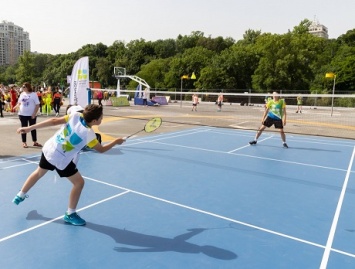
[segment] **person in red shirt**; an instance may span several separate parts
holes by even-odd
[[[17,103],[18,99],[18,95],[16,89],[15,91],[15,86],[11,86],[10,93],[11,102],[10,103],[11,112],[16,112],[15,109],[15,107]]]
[[[53,108],[56,114],[56,117],[60,116],[59,115],[60,108],[62,100],[62,97],[61,92],[58,87],[57,87],[55,92],[53,96]]]

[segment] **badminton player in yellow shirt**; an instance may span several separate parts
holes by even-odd
[[[280,98],[279,94],[277,92],[273,92],[273,98],[267,102],[265,111],[262,118],[262,125],[258,130],[256,134],[255,139],[249,142],[250,145],[256,145],[258,139],[266,127],[270,128],[273,124],[277,130],[279,129],[284,149],[289,147],[286,142],[286,136],[284,132],[283,128],[286,124],[286,104],[284,100]]]

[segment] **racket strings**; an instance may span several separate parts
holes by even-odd
[[[149,132],[153,132],[154,131],[161,126],[162,120],[161,118],[154,118],[150,120],[149,120],[145,126],[144,130],[149,133]]]

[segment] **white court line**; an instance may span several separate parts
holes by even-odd
[[[62,215],[60,216],[55,218],[48,221],[46,221],[40,224],[27,229],[23,230],[19,232],[8,236],[3,238],[0,238],[0,242],[2,242],[10,239],[15,237],[26,233],[41,227],[49,224],[64,217],[64,215]],[[129,192],[130,191],[126,191],[116,195],[106,198],[95,203],[89,205],[78,210],[76,211],[78,212],[82,211],[86,209],[94,206],[107,201],[123,195]]]
[[[85,179],[102,184],[107,185],[124,190],[128,192],[156,200],[183,208],[193,211],[225,220],[238,224],[259,230],[265,232],[286,238],[303,243],[321,248],[324,248],[324,246],[310,241],[301,239],[296,237],[281,233],[268,229],[264,228],[244,222],[233,219],[217,214],[196,208],[168,200],[151,195],[123,187],[112,184],[102,181],[87,177],[84,177]]]
[[[87,177],[84,177],[85,179],[102,184],[110,186],[124,190],[130,193],[132,193],[149,198],[173,205],[193,211],[197,212],[214,217],[232,222],[238,224],[248,227],[252,228],[268,233],[289,239],[306,244],[320,248],[326,248],[323,245],[306,240],[275,231],[251,224],[233,219],[217,214],[196,208],[185,205],[175,202],[154,196],[123,187],[102,181]],[[350,253],[335,249],[331,249],[332,251],[348,256],[355,258],[355,254]]]
[[[298,238],[260,227],[225,217],[211,212],[205,211],[195,208],[180,204],[170,201],[139,192],[134,191],[111,184],[106,183],[95,180],[88,178],[90,180],[116,187],[127,191],[92,204],[82,208],[77,211],[81,211],[98,204],[103,202],[117,197],[130,192],[147,197],[171,204],[185,208],[191,210],[212,216],[226,220],[253,228],[276,235],[298,241],[303,243],[312,245],[320,248],[324,248],[327,253],[328,251],[328,257],[331,250],[335,252],[355,258],[355,254],[348,253],[346,252],[331,248],[331,243],[325,246],[305,240]],[[59,219],[64,216],[59,217],[28,229],[10,236],[0,239],[0,242],[4,241],[16,236],[35,229],[43,226],[54,221]],[[217,152],[226,154],[226,152],[209,150],[197,148],[198,149],[201,150]],[[177,145],[167,144],[169,145],[180,147],[184,147],[189,148],[196,149],[196,148],[189,147]],[[346,172],[348,176],[351,172],[351,164]],[[257,158],[258,157],[239,154],[233,154],[236,155],[246,156],[248,157]],[[354,149],[351,163],[353,162],[355,149]],[[332,169],[344,171],[344,169],[329,168]],[[159,142],[153,142],[153,143],[168,144]],[[308,164],[297,163],[296,164],[306,165]],[[274,159],[270,159],[275,161],[281,161]],[[270,158],[262,158],[264,159],[268,159]],[[329,167],[321,167],[323,168],[327,168]],[[170,138],[169,136],[165,138]],[[315,166],[314,164],[310,166]],[[315,167],[320,167],[319,165]],[[348,181],[348,178],[345,180]]]
[[[40,162],[36,161],[31,161],[25,158],[20,158],[22,159],[17,159],[20,160],[24,161],[27,163],[22,163],[14,165],[4,167],[0,168],[0,170],[2,170],[14,168],[27,165],[32,164],[37,164]]]
[[[220,151],[216,150],[211,150],[203,148],[193,147],[180,145],[161,142],[158,142],[165,139],[166,139],[188,135],[194,134],[195,132],[192,133],[182,134],[175,136],[163,137],[151,140],[147,140],[147,142],[160,144],[178,147],[186,148],[196,150],[226,154],[230,154],[238,156],[253,158],[272,161],[291,164],[318,168],[331,170],[340,171],[347,171],[344,169],[333,167],[316,165],[305,163],[290,161],[283,160],[256,156],[244,154],[237,153],[233,153],[236,151],[245,148],[250,145],[249,144],[245,146],[236,149],[229,152]],[[271,136],[259,141],[265,141],[266,139],[270,139],[274,137],[274,135]],[[211,131],[211,129],[205,129],[202,131]],[[198,128],[195,133],[199,133]]]
[[[200,133],[207,132],[210,130],[208,129],[196,129],[196,130],[188,132],[189,133],[179,133],[167,134],[163,136],[154,136],[152,140],[152,137],[144,137],[138,138],[135,140],[139,140],[142,142],[140,143],[147,142],[152,142],[164,139],[169,139],[178,137],[191,135]]]
[[[162,137],[158,138],[154,137],[154,139],[150,139],[147,137],[143,137],[140,139],[136,139],[130,143],[125,145],[125,144],[113,147],[116,148],[123,148],[128,146],[141,144],[146,143],[154,143],[169,146],[185,148],[195,150],[211,152],[223,154],[229,154],[237,156],[252,158],[277,162],[297,165],[311,167],[319,168],[323,169],[339,171],[347,171],[344,169],[333,167],[316,165],[291,161],[289,161],[264,157],[255,156],[246,154],[242,154],[233,152],[227,152],[202,148],[187,146],[175,144],[160,142],[161,140],[184,136],[191,135],[198,133],[209,131],[207,128],[202,130],[197,130],[191,133],[185,133],[169,136]],[[8,169],[7,167],[0,169],[1,170]],[[86,154],[90,152],[85,153],[81,152],[80,154]],[[245,146],[246,148],[249,144]],[[21,164],[26,165],[28,164]]]
[[[333,167],[316,165],[312,164],[297,162],[271,158],[255,156],[251,155],[236,153],[230,153],[222,151],[209,149],[195,147],[166,143],[157,141],[158,139],[154,141],[153,140],[148,142],[153,143],[160,144],[168,146],[185,148],[193,150],[197,150],[216,153],[224,154],[228,154],[238,156],[252,158],[265,160],[283,163],[298,165],[303,166],[312,167],[330,170],[341,171],[347,171],[344,169]]]
[[[238,148],[230,151],[226,153],[232,153],[241,149],[245,148],[252,145],[249,144],[248,145],[241,147]],[[265,138],[259,141],[260,142],[265,141],[274,137],[275,136],[271,136],[266,138]]]
[[[196,208],[185,205],[161,198],[140,192],[136,191],[123,187],[109,183],[84,176],[85,179],[98,183],[124,190],[124,192],[114,195],[96,202],[84,207],[77,210],[79,212],[113,199],[124,195],[128,193],[132,193],[149,198],[173,205],[193,211],[197,212],[214,217],[225,220],[248,227],[285,238],[293,240],[302,243],[320,248],[325,248],[323,245],[306,240],[268,229],[264,228],[244,222],[233,219],[217,214]],[[8,240],[17,236],[21,235],[49,224],[64,217],[64,215],[60,216],[32,227],[21,231],[3,238],[0,238],[0,242]],[[331,249],[332,251],[355,258],[355,254],[349,253],[335,249]]]
[[[339,218],[340,213],[344,199],[351,171],[352,165],[354,161],[355,151],[355,147],[354,147],[351,159],[348,168],[344,182],[338,202],[337,207],[335,213],[330,231],[325,249],[320,267],[320,269],[325,269],[327,266],[329,258],[330,252],[332,246],[337,225]]]

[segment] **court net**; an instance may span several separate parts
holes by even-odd
[[[205,126],[251,130],[257,130],[261,124],[261,120],[265,107],[266,99],[272,96],[265,94],[235,93],[223,93],[223,103],[220,113],[216,102],[220,92],[187,92],[177,91],[171,92],[150,90],[150,98],[157,96],[165,96],[169,105],[159,107],[153,111],[163,118],[165,123],[169,122],[175,124]],[[285,94],[281,93],[280,97],[286,101],[287,121],[284,131],[288,133],[355,139],[355,94]],[[199,99],[197,107],[197,113],[191,111],[192,107],[192,97],[195,93]],[[134,96],[134,91],[125,90],[122,94],[126,94]],[[273,132],[278,131],[271,127],[265,131]],[[136,114],[141,113],[135,109]],[[173,114],[167,111],[175,112]],[[138,114],[135,118],[139,118]]]

